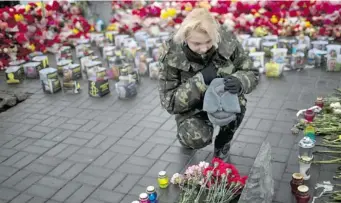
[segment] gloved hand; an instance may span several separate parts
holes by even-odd
[[[237,93],[239,94],[240,93],[242,89],[242,85],[241,81],[237,78],[233,76],[229,75],[224,78],[225,79],[224,84],[225,85],[224,89],[232,94],[237,94]]]
[[[215,79],[217,76],[217,71],[213,64],[212,63],[210,64],[205,68],[201,71],[202,74],[206,85],[209,85],[213,79]]]

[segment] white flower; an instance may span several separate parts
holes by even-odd
[[[199,167],[203,169],[206,169],[209,165],[209,163],[202,161],[199,163]]]
[[[175,173],[172,177],[170,181],[172,184],[177,184],[181,183],[181,182],[183,178],[183,176],[181,174],[177,173]]]

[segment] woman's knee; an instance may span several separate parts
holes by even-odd
[[[186,147],[194,149],[199,149],[204,147],[208,145],[212,142],[213,128],[203,121],[202,120],[194,119],[188,119],[181,123],[178,127],[178,132],[177,136],[179,140],[180,144]]]

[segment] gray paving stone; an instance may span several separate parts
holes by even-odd
[[[106,179],[106,180],[100,187],[108,190],[112,190],[119,184],[124,180],[127,175],[126,173],[115,171],[110,177]]]
[[[111,147],[116,143],[119,138],[113,137],[108,137],[100,143],[97,147],[98,148],[105,150]]]
[[[87,139],[76,138],[72,137],[70,137],[66,138],[63,142],[63,143],[70,144],[74,145],[81,146],[85,145],[88,141]]]
[[[73,182],[69,182],[50,199],[52,199],[58,201],[63,202],[69,197],[82,186],[80,183]]]
[[[0,164],[0,176],[9,177],[17,172],[18,169],[8,166],[1,166]]]
[[[113,152],[107,151],[105,152],[95,160],[92,164],[98,166],[102,166],[106,164],[113,158],[118,154]]]
[[[35,139],[29,138],[26,139],[19,144],[14,147],[15,149],[20,150],[21,150],[34,143],[35,141]]]
[[[61,159],[49,156],[44,156],[44,155],[40,157],[33,162],[36,163],[50,166],[54,167],[60,164],[63,160]]]
[[[124,194],[128,191],[131,190],[136,183],[137,182],[141,179],[142,176],[138,175],[135,175],[129,174],[115,187],[114,191],[120,193]]]
[[[75,164],[66,170],[61,176],[61,178],[67,179],[68,180],[72,179],[77,176],[80,172],[84,170],[84,168],[88,165],[81,163],[77,163]]]
[[[10,203],[27,203],[29,201],[34,197],[32,196],[27,194],[21,193],[21,194],[14,198]]]
[[[107,202],[116,203],[120,203],[123,198],[126,195],[118,193],[117,192],[109,191],[101,189],[97,189],[91,196],[92,198],[100,200]]]
[[[26,170],[42,174],[46,174],[54,168],[51,166],[41,164],[37,163],[32,163],[30,164],[29,165],[25,167],[25,171]]]
[[[97,177],[107,178],[113,171],[111,170],[96,166],[90,165],[86,168],[85,168],[83,172],[90,175]]]
[[[86,147],[96,147],[103,141],[107,138],[107,136],[101,135],[97,135],[86,144]]]
[[[44,186],[44,185],[35,184],[28,188],[26,192],[31,195],[40,197],[49,199],[48,198],[52,197],[52,195],[58,190],[48,187]]]
[[[260,149],[260,146],[262,145],[256,144],[247,144],[242,154],[242,156],[247,157],[256,158],[257,155]]]
[[[47,200],[47,198],[35,197],[34,197],[28,202],[26,203],[45,203]]]
[[[0,199],[6,200],[8,201],[12,199],[18,195],[19,193],[19,192],[12,189],[5,188],[1,188],[0,193]]]
[[[15,189],[19,191],[23,191],[25,190],[39,180],[43,177],[43,175],[35,173],[32,173],[23,179],[18,183],[14,186]]]
[[[82,185],[79,189],[70,196],[65,202],[66,203],[82,203],[95,189],[96,188],[92,186]]]
[[[53,176],[58,177],[64,173],[64,172],[74,165],[74,162],[70,161],[64,161],[61,163],[50,172],[49,174]]]
[[[32,144],[34,145],[43,147],[50,148],[56,145],[57,143],[57,142],[45,140],[38,140]]]
[[[59,153],[56,156],[56,157],[61,158],[67,158],[71,156],[73,154],[78,150],[81,148],[78,146],[69,145],[68,147],[64,149]]]
[[[21,170],[16,173],[17,174],[12,175],[12,176],[2,183],[2,185],[8,188],[11,188],[12,187],[28,176],[31,172],[23,170]]]
[[[33,131],[27,131],[23,133],[22,136],[32,138],[42,138],[45,134],[45,133]]]
[[[103,177],[98,177],[98,176],[96,177],[88,174],[84,172],[82,172],[74,178],[73,181],[79,182],[80,183],[89,185],[97,187],[98,186],[106,179]]]
[[[38,183],[39,184],[47,186],[53,188],[59,189],[63,187],[67,182],[66,180],[63,180],[59,178],[58,179],[53,177],[46,176],[41,179],[40,180]]]

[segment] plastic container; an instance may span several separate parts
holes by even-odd
[[[247,47],[255,47],[256,49],[256,51],[261,49],[261,42],[262,38],[252,37],[251,37],[247,39]]]
[[[277,63],[273,61],[269,61],[271,62],[266,63],[265,68],[265,73],[266,77],[280,77],[282,74],[284,66],[284,64]]]
[[[42,68],[47,68],[49,65],[48,57],[44,55],[42,56],[37,56],[32,59],[32,61],[36,62],[40,62],[42,66]]]
[[[280,38],[276,35],[269,35],[264,37],[263,36],[263,41],[269,42],[273,42],[277,43],[279,39]]]
[[[39,75],[42,86],[43,92],[53,94],[61,90],[61,85],[59,80],[58,77],[57,69],[53,68],[46,68],[39,71]]]
[[[271,57],[272,54],[271,49],[276,48],[277,48],[277,42],[267,41],[268,42],[263,42],[262,45],[262,51],[264,52],[266,57]]]
[[[326,50],[326,46],[327,46],[329,42],[327,41],[312,41],[311,43],[313,47],[314,48],[319,50],[324,51]]]
[[[39,78],[39,72],[42,68],[41,67],[41,63],[37,62],[30,62],[28,63],[27,63],[23,65],[26,78],[33,79]]]
[[[257,62],[258,61],[263,69],[265,66],[265,62],[264,58],[265,54],[264,52],[253,52],[249,54],[249,55],[253,62]]]
[[[8,67],[5,72],[6,76],[6,80],[7,84],[18,84],[22,81],[24,77],[23,78],[24,73],[22,67],[18,66],[10,66],[12,67]]]
[[[328,56],[335,57],[336,59],[337,55],[341,54],[341,45],[331,44],[327,45],[326,44],[326,48],[327,50]]]
[[[149,66],[149,75],[150,79],[155,80],[157,80],[159,77],[159,69],[160,71],[159,63],[157,62],[152,62],[154,63],[150,63]]]
[[[272,54],[272,59],[274,62],[283,64],[287,61],[286,60],[288,49],[286,48],[276,48],[271,50]]]

